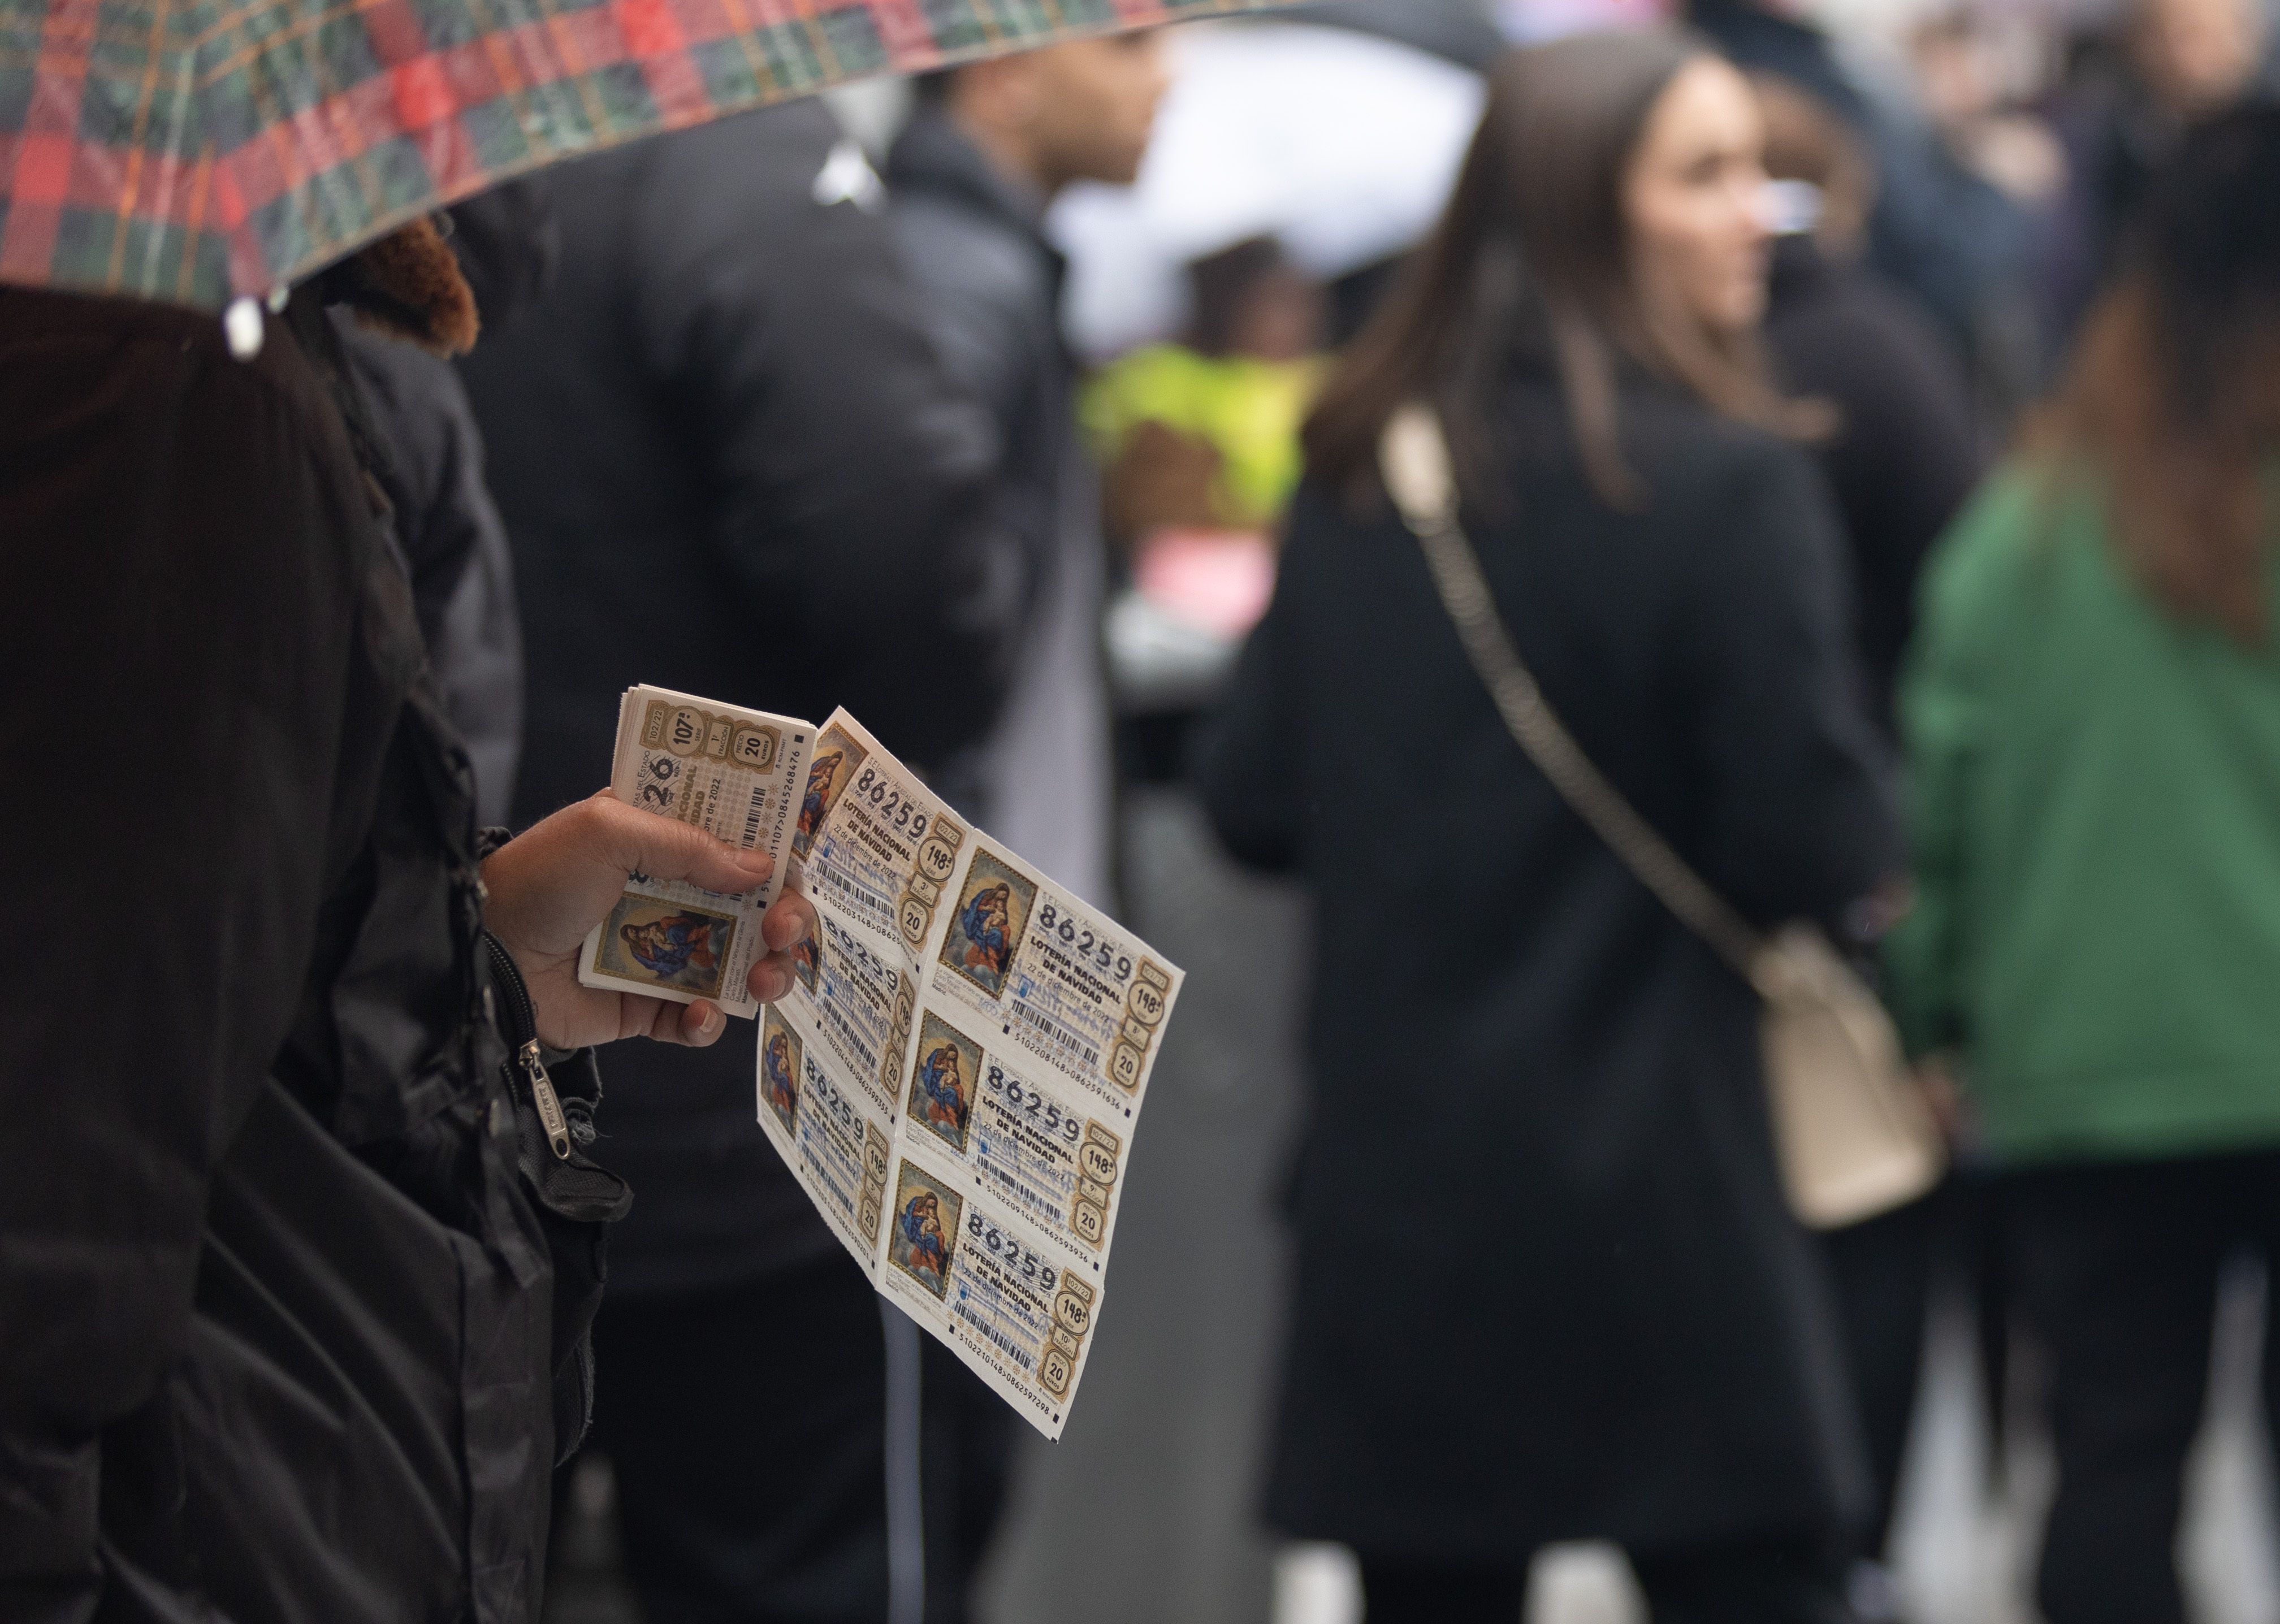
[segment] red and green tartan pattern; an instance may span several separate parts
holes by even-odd
[[[1257,8],[1277,0],[0,0],[0,281],[131,295],[208,308],[287,284],[422,213],[552,161],[884,72],[916,71],[1077,35]]]

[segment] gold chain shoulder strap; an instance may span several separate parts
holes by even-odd
[[[1431,409],[1413,404],[1395,412],[1379,444],[1381,469],[1387,489],[1423,551],[1438,593],[1468,658],[1514,738],[1567,803],[1658,898],[1745,978],[1756,983],[1765,939],[1674,850],[1591,761],[1550,706],[1520,656],[1498,613],[1475,550],[1456,518],[1456,488],[1445,437]]]

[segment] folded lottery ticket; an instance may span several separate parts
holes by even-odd
[[[1047,1436],[1059,1436],[1090,1351],[1136,1120],[1183,973],[1149,946],[961,818],[843,710],[816,730],[774,717],[789,756],[799,734],[810,735],[789,833],[789,881],[816,907],[820,929],[796,955],[796,983],[782,1002],[760,1011],[757,1089],[759,1122],[843,1244],[879,1289],[951,1349]],[[751,714],[668,694],[697,717]]]
[[[746,989],[747,971],[765,952],[759,921],[782,886],[798,786],[803,785],[814,729],[806,722],[645,686],[628,689],[621,700],[611,790],[630,804],[697,826],[733,846],[767,852],[778,866],[766,886],[744,894],[719,894],[695,885],[633,873],[620,901],[581,951],[580,980],[586,987],[640,993],[683,1003],[709,998],[728,1013],[752,1018],[759,1008]]]

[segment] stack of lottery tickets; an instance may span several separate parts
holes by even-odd
[[[820,727],[643,686],[623,698],[612,789],[621,798],[775,857],[778,874],[765,889],[730,897],[637,874],[582,955],[585,984],[689,1001],[702,997],[759,1021],[759,1120],[830,1226],[877,1287],[944,1343],[1049,1437],[1059,1436],[1085,1366],[1136,1121],[1182,971],[951,811],[843,710]],[[821,928],[798,953],[795,989],[780,1004],[756,1007],[743,983],[759,944],[759,917],[785,884],[813,904]]]

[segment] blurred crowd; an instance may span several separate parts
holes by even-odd
[[[1621,1544],[1660,1624],[1874,1624],[1907,1607],[1884,1565],[1935,1294],[1968,1299],[1999,1430],[2014,1351],[2028,1350],[2060,1473],[2037,1588],[2049,1624],[2183,1620],[2173,1550],[2224,1270],[2280,1246],[2280,29],[2261,0],[1830,2],[1391,1],[1052,46],[651,139],[492,191],[298,295],[277,340],[316,358],[276,388],[330,422],[310,485],[291,426],[212,457],[243,481],[137,508],[156,558],[296,483],[320,527],[373,491],[394,638],[343,611],[298,666],[272,650],[188,706],[412,704],[431,743],[368,748],[313,712],[276,725],[330,741],[350,791],[308,790],[299,889],[251,908],[229,940],[313,988],[295,1005],[263,1161],[227,1168],[200,1285],[118,1261],[100,1299],[237,1327],[289,1313],[307,1142],[341,1138],[340,1178],[458,1223],[453,1159],[420,1135],[397,986],[416,920],[505,884],[489,835],[414,860],[430,827],[539,829],[607,777],[619,692],[641,681],[811,718],[843,704],[958,805],[1080,895],[1155,930],[1135,817],[1183,807],[1175,866],[1235,862],[1308,899],[1310,926],[1240,943],[1307,983],[1292,1033],[1239,973],[1207,997],[1229,1041],[1285,1049],[1306,1081],[1296,1139],[1250,1158],[1245,1222],[1291,1236],[1276,1374],[1227,1435],[1245,1526],[1353,1549],[1371,1624],[1518,1619],[1537,1551],[1581,1537]],[[583,1149],[632,1186],[570,1409],[551,1401],[563,1486],[606,1482],[626,1599],[651,1624],[958,1624],[1035,1456],[976,1379],[873,1295],[754,1126],[751,1030],[702,1048],[619,1044],[577,1107]],[[1412,405],[1435,412],[1492,613],[1583,758],[1753,929],[1814,921],[1890,1007],[1953,1161],[1936,1189],[1854,1223],[1809,1229],[1786,1206],[1751,986],[1671,912],[1506,728],[1382,480],[1381,436]],[[133,1361],[50,1407],[106,1452],[99,1514],[127,1589],[164,1590],[192,1526],[116,1487],[232,1441],[227,1380],[189,1401],[213,1434],[130,1426],[159,1376]],[[0,415],[0,513],[12,535],[96,522],[28,474],[66,445],[106,502],[165,461],[146,423],[109,451],[66,407]],[[250,1511],[249,1566],[319,1576],[246,1588],[245,1620],[326,1595],[323,1530]],[[1175,1518],[1130,1493],[1103,1444],[1059,1520]],[[0,293],[0,356],[104,323]],[[570,1492],[557,1495],[557,1620],[596,1602]],[[228,587],[277,627],[312,619],[274,559]],[[543,1531],[483,1559],[531,1569],[480,1617],[522,1617],[542,1590]],[[1232,894],[1182,900],[1190,940],[1252,929]],[[104,625],[128,640],[206,624],[173,597]],[[408,1001],[440,1030],[460,1019],[441,964]],[[1144,1597],[1089,1594],[1058,1618],[1161,1617]],[[356,626],[372,645],[344,679],[322,657]],[[232,397],[183,410],[214,435],[248,410]],[[1136,1289],[1103,1323],[1184,1312]],[[320,920],[309,948],[272,940],[297,909]],[[13,984],[66,996],[43,958]],[[213,985],[158,988],[189,1012]]]

